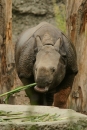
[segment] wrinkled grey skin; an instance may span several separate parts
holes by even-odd
[[[27,30],[21,34],[16,44],[15,57],[16,67],[18,75],[20,79],[23,83],[25,85],[30,84],[36,82],[37,84],[36,86],[28,89],[26,91],[27,94],[30,99],[31,104],[44,105],[52,105],[54,93],[58,92],[61,89],[65,89],[67,86],[68,83],[71,89],[72,88],[72,84],[75,76],[78,70],[77,69],[77,62],[75,49],[73,45],[63,33],[52,25],[48,23],[44,22],[42,23],[41,23],[35,27]],[[72,80],[68,81],[68,82],[65,87],[61,86],[61,88],[59,88],[60,84],[62,83],[64,84],[65,77],[69,77],[69,74],[72,78]]]

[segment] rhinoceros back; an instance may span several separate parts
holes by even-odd
[[[17,45],[16,43],[17,49],[21,50],[19,49],[33,36],[35,36],[36,38],[37,35],[41,37],[42,38],[44,34],[44,33],[48,32],[46,33],[50,33],[50,34],[55,40],[59,39],[57,38],[62,35],[60,30],[57,29],[57,28],[50,24],[46,22],[43,22],[39,24],[35,27],[31,28],[30,28],[23,32],[19,37],[17,41]]]

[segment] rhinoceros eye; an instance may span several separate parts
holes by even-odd
[[[67,58],[66,55],[62,55],[63,58]]]
[[[50,68],[50,69],[52,73],[54,73],[56,69],[53,67]]]

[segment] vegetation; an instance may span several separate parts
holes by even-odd
[[[42,114],[40,113],[39,115],[39,113],[27,116],[27,115],[24,116],[22,112],[20,112],[14,113],[10,111],[8,112],[1,110],[0,113],[0,122],[9,122],[10,120],[10,122],[16,119],[21,119],[21,122],[27,122],[25,121],[34,122],[44,122],[49,121],[47,122],[54,121],[58,121],[70,118],[71,117],[59,117],[61,116],[56,113],[51,115],[52,114]],[[73,118],[72,116],[71,118]]]
[[[30,84],[25,86],[21,86],[14,89],[10,91],[0,95],[0,97],[8,95],[7,96],[5,100],[5,103],[7,103],[9,99],[9,98],[12,94],[17,93],[28,88],[32,87],[36,85],[36,83],[32,83],[34,84]]]
[[[65,14],[65,5],[61,3],[62,4],[57,5],[56,1],[54,0],[53,1],[54,9],[55,19],[57,26],[62,32],[66,33],[66,27]]]

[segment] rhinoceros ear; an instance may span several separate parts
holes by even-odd
[[[59,51],[60,46],[61,42],[61,38],[58,38],[58,39],[55,44],[54,46],[57,51]]]
[[[36,37],[36,42],[38,50],[39,51],[42,47],[43,46],[41,40],[39,36]]]
[[[65,57],[66,55],[66,54],[63,44],[61,42],[61,38],[59,38],[56,42],[54,46],[55,48],[61,55]]]

